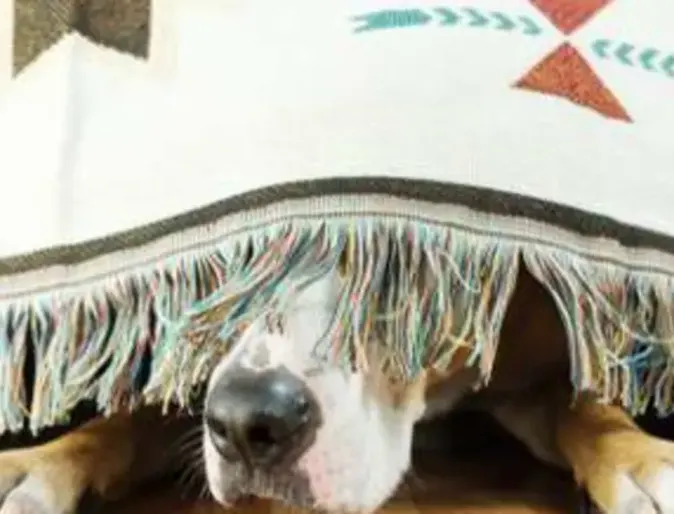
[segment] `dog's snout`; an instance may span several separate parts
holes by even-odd
[[[210,391],[206,401],[204,417],[211,441],[220,454],[229,461],[239,461],[248,466],[274,466],[299,458],[314,436],[319,422],[318,407],[313,395],[304,382],[283,368],[260,372],[242,369],[228,372]]]

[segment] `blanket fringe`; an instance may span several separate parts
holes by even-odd
[[[404,380],[415,376],[423,367],[448,367],[454,352],[461,348],[470,349],[469,365],[479,365],[484,377],[488,378],[508,300],[516,279],[517,259],[515,246],[465,233],[414,226],[408,223],[351,222],[297,228],[289,224],[278,228],[273,234],[252,241],[246,240],[234,244],[234,253],[247,258],[223,259],[222,250],[216,254],[225,262],[233,262],[234,266],[225,272],[227,278],[216,292],[186,311],[179,324],[173,325],[171,337],[164,338],[161,351],[167,357],[152,359],[155,366],[147,391],[151,401],[189,403],[192,386],[205,378],[212,365],[227,349],[227,345],[212,345],[211,340],[230,341],[255,317],[269,316],[280,309],[298,291],[341,267],[346,280],[333,321],[315,350],[318,356],[346,366],[366,366],[364,346],[377,334],[377,343],[386,345],[381,354],[386,355],[386,362],[380,363],[392,380]]]
[[[631,270],[626,267],[604,262],[592,262],[566,251],[527,247],[523,252],[525,263],[534,276],[544,284],[556,302],[567,331],[572,379],[576,391],[593,391],[600,400],[607,402],[617,399],[635,415],[643,414],[652,404],[662,416],[671,412],[674,381],[674,280],[666,276]]]
[[[315,349],[318,355],[345,366],[367,367],[364,348],[375,340],[384,347],[384,368],[393,380],[408,380],[427,367],[446,368],[457,350],[468,351],[468,366],[478,366],[484,381],[488,380],[497,349],[500,331],[515,284],[521,256],[531,273],[547,287],[556,302],[568,333],[573,383],[577,390],[596,390],[606,402],[616,398],[637,414],[653,403],[663,414],[671,409],[674,380],[674,279],[590,260],[569,251],[519,243],[442,225],[400,218],[346,219],[336,221],[275,223],[258,232],[229,238],[215,248],[178,256],[154,266],[74,290],[57,292],[0,304],[0,431],[20,431],[27,425],[33,431],[64,421],[79,401],[92,400],[106,413],[148,402],[189,406],[194,392],[243,329],[260,316],[268,316],[281,309],[297,291],[340,269],[345,284],[333,321]]]

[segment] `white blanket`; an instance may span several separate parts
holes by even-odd
[[[346,213],[357,219],[411,217],[435,224],[462,222],[470,230],[490,232],[521,250],[541,249],[617,265],[623,273],[662,290],[660,308],[674,277],[674,53],[674,4],[655,0],[322,0],[152,0],[147,20],[149,32],[136,31],[145,46],[131,48],[124,37],[106,39],[96,31],[96,7],[76,12],[68,0],[53,3],[64,12],[36,13],[35,0],[0,0],[0,169],[5,180],[0,208],[0,295],[7,325],[10,315],[43,296],[67,294],[70,302],[99,290],[114,277],[140,274],[178,255],[191,255],[272,224],[310,216],[327,219]],[[265,188],[299,182],[295,190],[320,179],[352,179],[374,179],[382,190],[316,190],[309,199],[281,190],[220,214],[203,214],[179,230],[164,226],[144,239],[117,235]],[[473,197],[485,188],[542,201],[510,215],[498,207],[498,195],[485,203],[453,200],[451,188],[439,201],[429,193],[406,195],[405,185],[388,190],[387,178],[473,187]],[[64,402],[38,418],[35,427],[68,409],[72,402]],[[584,211],[585,221],[569,222],[559,205]],[[16,402],[4,406],[5,423],[17,427]],[[554,289],[533,262],[541,255],[525,255],[532,270]],[[117,0],[89,0],[92,6],[112,5]],[[117,2],[122,27],[127,2]],[[108,237],[100,250],[89,242]],[[6,351],[8,364],[18,357]],[[31,39],[40,30],[52,33]],[[60,19],[65,30],[53,28]]]

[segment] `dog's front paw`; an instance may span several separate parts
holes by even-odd
[[[0,514],[73,514],[86,488],[86,480],[79,465],[77,452],[71,452],[65,447],[54,449],[46,446],[30,449],[0,453]]]
[[[593,462],[588,467],[585,479],[589,494],[606,514],[674,514],[674,445],[636,430],[625,430],[603,436]]]

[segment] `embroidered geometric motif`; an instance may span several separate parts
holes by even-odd
[[[149,33],[151,13],[151,0],[14,0],[13,72],[15,76],[64,36],[72,32],[76,32],[97,43],[144,59],[148,57],[149,45]]]
[[[536,65],[523,77],[515,83],[514,87],[540,93],[549,94],[566,99],[576,104],[593,110],[609,118],[628,122],[632,121],[619,100],[604,84],[581,54],[570,43],[566,42],[560,46]],[[530,0],[560,31],[567,35],[578,29],[614,0]]]
[[[609,4],[613,0],[530,0],[530,2],[540,10],[549,20],[553,25],[566,35],[569,35],[585,24],[598,12]]]
[[[564,43],[545,58],[516,83],[515,87],[541,93],[549,94],[568,99],[576,104],[592,109],[607,117],[628,122],[632,121],[620,102],[595,73],[587,62],[571,44]]]
[[[674,80],[674,54],[673,50],[647,46],[638,47],[628,42],[598,36],[582,52],[566,40],[552,51],[512,85],[516,89],[555,96],[591,110],[607,118],[623,122],[632,122],[631,117],[618,98],[594,71],[583,53],[589,53],[596,59],[607,61],[635,70],[656,74],[666,79]],[[394,30],[413,30],[423,28],[489,30],[532,38],[536,38],[548,29],[535,17],[520,13],[489,9],[467,5],[440,5],[433,7],[386,9],[362,13],[351,18],[355,34]],[[532,5],[564,36],[572,34],[613,4],[616,0],[526,0]]]

